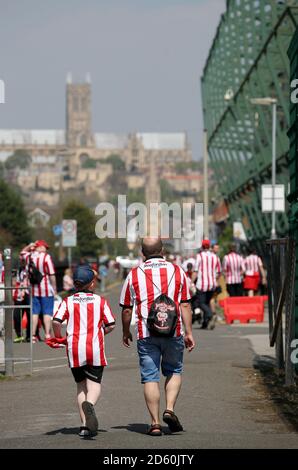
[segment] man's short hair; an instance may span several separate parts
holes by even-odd
[[[229,248],[230,252],[232,252],[236,251],[236,244],[234,243],[230,243]]]
[[[146,258],[151,257],[155,255],[161,255],[163,249],[163,245],[161,239],[159,238],[148,237],[143,239],[142,244],[142,252],[145,257]]]

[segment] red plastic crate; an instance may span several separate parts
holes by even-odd
[[[260,296],[248,297],[242,296],[244,297],[228,297],[220,301],[219,303],[224,309],[225,319],[227,324],[230,324],[239,319],[240,323],[249,323],[250,320],[254,320],[257,322],[264,322],[264,304],[267,299],[268,301],[268,296]]]

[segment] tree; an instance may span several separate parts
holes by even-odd
[[[112,166],[113,167],[113,171],[124,171],[125,169],[125,164],[121,158],[118,154],[111,154],[110,157],[109,155],[105,161],[106,163],[110,163]]]
[[[96,160],[89,157],[87,159],[82,162],[81,167],[84,169],[95,169],[97,164],[97,162]]]
[[[98,239],[95,233],[95,226],[97,221],[95,216],[91,210],[81,202],[76,200],[71,200],[65,207],[63,211],[63,219],[73,219],[77,220],[77,246],[74,250],[74,255],[79,257],[84,256],[96,256],[101,248],[102,247],[102,243],[100,239]]]
[[[12,247],[19,248],[31,241],[31,230],[28,224],[27,217],[21,197],[17,192],[10,187],[7,183],[0,179],[0,229],[1,233],[0,240],[4,243],[9,243]]]
[[[178,174],[185,174],[189,172],[197,171],[202,172],[203,170],[203,164],[202,160],[198,160],[200,161],[192,161],[187,163],[183,162],[179,162],[175,164],[175,169]]]
[[[31,163],[32,159],[30,154],[26,151],[22,149],[16,149],[13,154],[6,159],[5,165],[6,169],[11,170],[16,168],[17,167],[23,169],[27,168]]]
[[[168,182],[168,181],[161,179],[160,181],[161,197],[161,201],[162,201],[168,204],[172,204],[173,202],[177,202],[178,199],[179,201],[179,195],[177,195],[175,191],[172,187]]]

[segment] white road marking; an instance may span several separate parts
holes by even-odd
[[[68,367],[68,366],[67,362],[66,364],[54,366],[50,366],[44,367],[37,369],[33,369],[33,372],[37,372],[49,369],[53,369],[57,368]]]

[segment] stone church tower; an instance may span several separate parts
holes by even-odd
[[[73,83],[70,73],[67,78],[66,91],[66,141],[69,148],[74,148],[78,147],[83,148],[93,147],[92,127],[91,120],[91,85],[89,76],[86,77],[86,82],[81,84]]]

